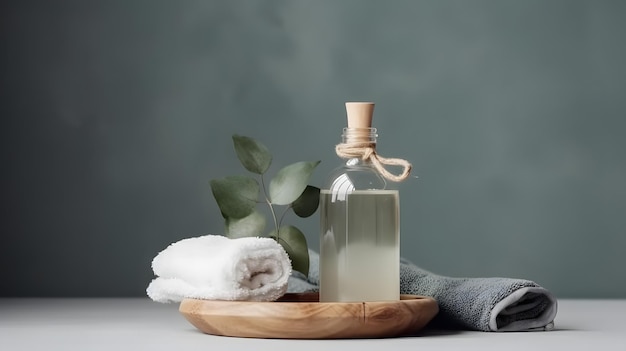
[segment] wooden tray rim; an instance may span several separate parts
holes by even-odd
[[[276,301],[263,302],[185,299],[180,304],[179,311],[189,322],[202,332],[212,335],[257,338],[302,339],[372,338],[391,337],[403,335],[409,332],[416,332],[425,326],[438,312],[437,302],[429,296],[401,294],[399,301],[318,302],[318,293],[288,293]],[[335,330],[315,330],[305,331],[303,326],[320,325],[320,322],[335,326]],[[300,315],[298,311],[317,311],[313,316]],[[267,326],[278,322],[282,323],[280,328],[270,329]],[[270,311],[273,316],[266,317],[258,311]],[[241,328],[236,327],[239,322]]]

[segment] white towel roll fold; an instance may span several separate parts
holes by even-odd
[[[269,301],[277,300],[286,292],[289,277],[291,273],[291,263],[285,250],[274,239],[255,237],[232,239],[216,235],[208,235],[184,239],[170,245],[156,256],[152,262],[152,268],[156,277],[149,285],[146,291],[151,299],[158,302],[179,302],[186,298],[192,298],[214,300]]]

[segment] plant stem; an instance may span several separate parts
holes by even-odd
[[[280,235],[279,231],[279,227],[276,215],[270,199],[268,198],[266,189],[263,175],[260,176],[265,200],[270,209],[275,226],[276,230],[276,241],[279,242]]]
[[[287,213],[291,208],[291,204],[290,206],[286,207],[284,211],[282,213],[280,219],[278,223],[280,224],[278,225],[282,225],[282,222],[284,218]]]

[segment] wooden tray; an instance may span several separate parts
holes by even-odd
[[[181,302],[179,310],[184,317],[199,330],[208,334],[224,336],[256,338],[315,339],[360,338],[377,338],[398,336],[416,332],[425,326],[438,312],[437,302],[429,297],[410,295],[401,295],[401,301],[362,302],[346,303],[320,303],[317,292],[316,293],[286,294],[275,302],[226,301],[186,299]]]

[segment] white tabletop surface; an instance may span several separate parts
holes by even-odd
[[[5,298],[0,300],[0,350],[105,350],[109,351],[128,350],[170,351],[195,350],[269,350],[273,351],[338,350],[344,351],[348,349],[361,351],[432,350],[615,350],[626,351],[626,300],[559,300],[559,307],[554,330],[543,332],[494,333],[469,331],[452,331],[424,329],[417,336],[382,339],[326,340],[294,340],[238,338],[207,335],[198,331],[179,314],[177,304],[160,304],[146,298],[80,299],[61,298],[57,299]]]

